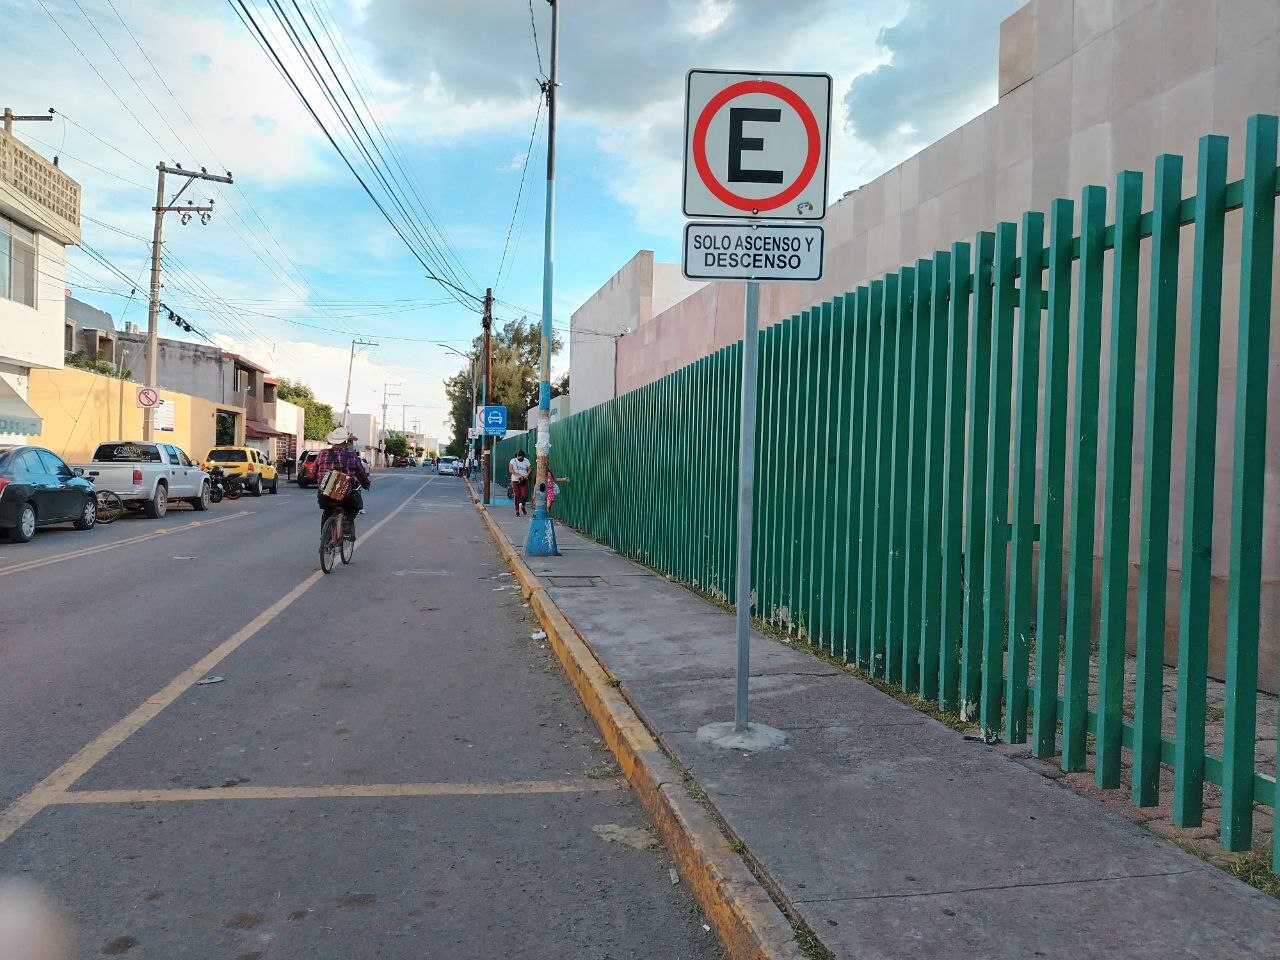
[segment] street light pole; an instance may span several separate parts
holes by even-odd
[[[530,524],[524,552],[528,556],[558,556],[554,525],[546,506],[547,467],[550,448],[550,373],[553,332],[552,317],[554,254],[555,166],[556,112],[558,96],[558,37],[559,5],[557,0],[548,0],[552,10],[550,76],[546,86],[546,96],[548,107],[548,138],[543,290],[538,431],[536,445],[537,456],[535,480],[535,512]]]
[[[474,351],[470,353],[464,353],[443,342],[435,342],[435,344],[467,360],[470,365],[470,377],[472,401],[471,406],[471,428],[475,428],[477,397],[477,357]],[[469,435],[464,449],[471,449],[471,439]]]
[[[345,430],[349,424],[349,404],[355,353],[357,346],[380,346],[377,342],[356,337],[352,342],[348,372],[342,419],[342,426]]]

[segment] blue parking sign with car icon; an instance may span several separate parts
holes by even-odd
[[[483,410],[483,418],[484,434],[491,436],[505,436],[507,429],[507,410],[505,406],[485,406]]]

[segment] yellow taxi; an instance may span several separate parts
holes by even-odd
[[[207,471],[216,466],[221,468],[225,474],[243,476],[247,491],[255,496],[260,496],[264,489],[273,494],[278,493],[278,472],[261,451],[250,447],[219,446],[210,450],[201,467]]]

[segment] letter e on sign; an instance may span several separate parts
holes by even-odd
[[[736,72],[694,69],[687,74],[683,210],[686,216],[743,219],[822,220],[826,209],[832,80],[829,75]]]

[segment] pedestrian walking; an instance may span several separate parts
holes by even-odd
[[[517,516],[528,515],[527,506],[529,494],[530,472],[533,464],[527,459],[524,450],[519,450],[516,455],[509,463],[509,473],[515,512]]]

